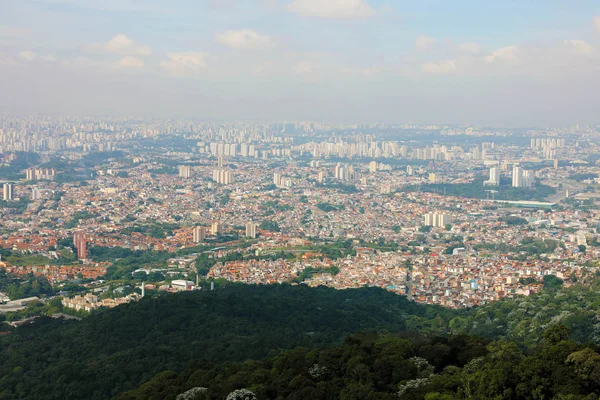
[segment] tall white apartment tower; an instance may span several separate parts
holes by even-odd
[[[14,188],[14,185],[11,183],[4,183],[3,186],[3,200],[6,201],[13,200],[14,196],[13,192]]]
[[[512,181],[512,187],[519,188],[519,187],[523,187],[523,171],[521,167],[517,166],[515,166],[514,168],[513,166]]]

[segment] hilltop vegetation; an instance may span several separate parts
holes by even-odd
[[[208,399],[222,399],[225,392],[246,386],[256,391],[261,399],[278,398],[355,399],[388,399],[406,385],[423,378],[411,358],[426,358],[436,372],[421,389],[406,394],[408,399],[434,399],[467,398],[465,390],[469,387],[472,399],[504,398],[508,399],[535,398],[524,395],[531,390],[538,390],[542,399],[566,393],[582,395],[597,389],[598,381],[583,375],[595,373],[597,356],[577,343],[600,343],[600,286],[589,276],[586,285],[563,288],[559,279],[549,279],[545,291],[530,297],[516,297],[469,310],[453,310],[409,302],[406,298],[374,288],[338,291],[330,288],[311,288],[301,285],[250,286],[235,284],[208,291],[166,295],[94,313],[80,322],[42,319],[31,326],[22,327],[0,337],[0,399],[107,399],[129,391],[124,399],[170,398],[194,386],[207,386],[210,390]],[[307,378],[307,367],[323,363],[331,373],[322,379]],[[549,346],[542,339],[548,330],[561,325],[560,339]],[[342,345],[343,337],[367,331],[381,335],[349,339]],[[282,351],[298,347],[305,348],[281,355]],[[493,379],[497,382],[490,388],[483,384]],[[561,397],[575,399],[587,397]]]
[[[176,399],[178,394],[195,387],[206,388],[197,399],[223,399],[235,390],[246,389],[254,393],[257,399],[321,400],[398,399],[452,400],[457,399],[597,399],[596,393],[600,390],[600,356],[594,348],[568,340],[569,332],[566,327],[557,324],[545,332],[542,343],[531,352],[525,352],[513,343],[502,341],[489,343],[484,340],[466,336],[426,339],[420,336],[382,336],[367,334],[347,338],[342,346],[323,349],[296,349],[263,361],[217,364],[202,362],[191,363],[181,375],[166,370],[136,390],[119,395],[118,400]]]
[[[133,389],[163,370],[181,371],[191,360],[238,361],[276,356],[281,350],[302,346],[327,346],[338,342],[347,335],[365,330],[394,331],[418,330],[428,333],[443,333],[444,323],[454,314],[451,310],[412,303],[402,297],[377,289],[337,291],[325,288],[312,289],[305,286],[254,286],[233,285],[214,291],[182,293],[144,300],[92,315],[80,322],[43,319],[33,326],[16,329],[12,334],[0,336],[2,362],[0,366],[0,399],[108,399],[121,392]]]

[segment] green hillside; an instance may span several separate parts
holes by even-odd
[[[600,336],[600,286],[588,281],[586,286],[563,288],[558,284],[530,297],[516,297],[469,310],[453,310],[410,302],[405,298],[380,289],[368,288],[340,291],[328,288],[312,288],[302,285],[247,286],[238,284],[221,287],[214,291],[191,292],[157,297],[95,313],[79,322],[45,319],[0,336],[0,399],[108,399],[137,388],[161,374],[159,379],[176,380],[169,393],[173,393],[197,382],[188,382],[185,376],[201,365],[208,377],[217,374],[211,368],[226,369],[219,375],[226,381],[238,373],[228,372],[257,363],[266,363],[267,368],[283,351],[299,347],[308,348],[306,358],[313,352],[325,352],[343,343],[344,338],[360,332],[372,332],[385,335],[414,332],[409,338],[416,347],[429,340],[456,341],[455,335],[472,335],[489,340],[499,340],[521,354],[519,359],[527,360],[543,347],[544,332],[560,324],[566,328],[573,343],[597,343]],[[455,356],[441,364],[415,349],[410,353],[427,359],[437,368],[460,367],[469,360],[457,361]],[[450,349],[431,344],[440,354],[469,353],[468,349]],[[220,394],[236,385],[226,385],[218,389],[210,379],[211,388]],[[401,382],[386,381],[384,393]],[[258,382],[240,378],[240,384],[257,386]],[[567,350],[577,352],[581,345],[572,344]],[[468,338],[464,340],[480,343],[483,339]],[[339,379],[351,379],[340,372]],[[268,379],[289,379],[287,375]]]
[[[484,340],[465,336],[426,339],[419,336],[410,337],[363,335],[347,338],[342,346],[324,349],[298,349],[286,352],[268,360],[220,364],[197,362],[191,364],[181,375],[167,370],[139,388],[119,396],[118,400],[175,400],[179,394],[197,387],[199,392],[195,400],[210,399],[221,400],[237,390],[250,390],[256,399],[315,400],[382,400],[403,399],[411,400],[498,399],[526,399],[593,400],[600,389],[600,356],[595,349],[568,340],[569,332],[565,326],[557,325],[547,330],[540,345],[527,354],[513,343],[500,341],[487,344]]]
[[[312,289],[305,286],[254,286],[232,285],[218,290],[167,295],[122,306],[93,315],[80,322],[65,322],[47,319],[0,337],[2,363],[0,367],[0,400],[29,399],[107,399],[123,391],[132,389],[164,370],[181,370],[192,360],[206,359],[216,361],[259,359],[278,354],[281,350],[301,346],[314,347],[339,343],[346,335],[366,330],[388,331],[395,332],[409,330],[443,334],[447,322],[455,313],[446,309],[412,303],[402,297],[377,289],[369,289],[338,291],[325,288]]]

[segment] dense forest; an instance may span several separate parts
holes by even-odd
[[[299,348],[265,360],[229,363],[192,362],[180,375],[172,371],[164,371],[136,390],[120,394],[118,400],[146,400],[181,399],[178,395],[193,390],[197,393],[192,399],[218,399],[241,398],[230,394],[244,391],[249,399],[324,400],[357,400],[412,399],[439,400],[466,399],[597,399],[596,393],[600,390],[600,356],[595,348],[579,344],[569,339],[569,329],[562,325],[554,325],[546,331],[540,344],[527,353],[513,343],[502,341],[488,342],[483,339],[466,336],[426,338],[416,335],[387,335],[363,334],[346,338],[342,346],[314,349]]]
[[[558,281],[540,293],[529,297],[518,297],[467,310],[453,310],[409,302],[406,298],[375,288],[344,290],[288,285],[259,286],[235,284],[219,287],[215,290],[165,295],[94,313],[80,322],[41,318],[31,325],[0,335],[0,399],[106,399],[121,395],[123,399],[150,398],[170,398],[195,387],[207,387],[198,395],[224,399],[225,392],[246,388],[255,392],[259,399],[281,398],[366,399],[387,399],[405,388],[407,399],[494,398],[577,399],[586,397],[554,397],[569,394],[578,396],[598,390],[595,374],[600,374],[595,344],[600,343],[600,287],[596,282],[565,288]],[[329,372],[317,379],[306,375],[314,365],[323,365]],[[423,376],[422,361],[426,360],[431,375]]]
[[[149,299],[93,314],[80,322],[42,318],[31,326],[18,328],[10,334],[0,336],[0,399],[108,399],[121,392],[133,389],[163,370],[182,371],[191,360],[238,361],[275,356],[282,350],[299,346],[316,347],[338,343],[347,335],[366,330],[397,332],[409,330],[441,335],[445,329],[445,322],[455,314],[451,310],[412,303],[405,298],[377,289],[338,291],[326,288],[311,289],[305,286],[256,286],[232,285],[214,291],[190,292]]]

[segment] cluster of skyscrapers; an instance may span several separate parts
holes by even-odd
[[[55,178],[56,172],[54,168],[37,168],[28,168],[26,171],[26,180],[30,181],[39,180],[54,180]]]
[[[224,167],[224,160],[223,156],[218,156],[218,168],[213,171],[213,181],[220,184],[226,185],[233,184],[234,180],[232,172]]]
[[[342,181],[349,181],[355,178],[355,171],[353,166],[346,164],[342,164],[338,163],[335,168],[335,178],[338,179]]]
[[[537,150],[543,150],[544,158],[549,159],[554,159],[555,155],[555,149],[560,148],[564,148],[566,145],[566,139],[562,138],[532,138],[530,144],[530,148]]]
[[[535,179],[534,172],[532,171],[522,169],[520,166],[514,166],[512,174],[512,187],[519,188],[530,188],[533,186]]]
[[[429,213],[424,215],[424,225],[434,227],[440,227],[442,228],[452,223],[451,215],[440,213]]]
[[[180,166],[179,169],[179,176],[182,178],[188,179],[190,178],[192,174],[192,170],[190,166]]]
[[[291,188],[292,184],[292,180],[290,178],[284,177],[280,174],[278,173],[274,173],[273,180],[274,185],[281,188]]]

